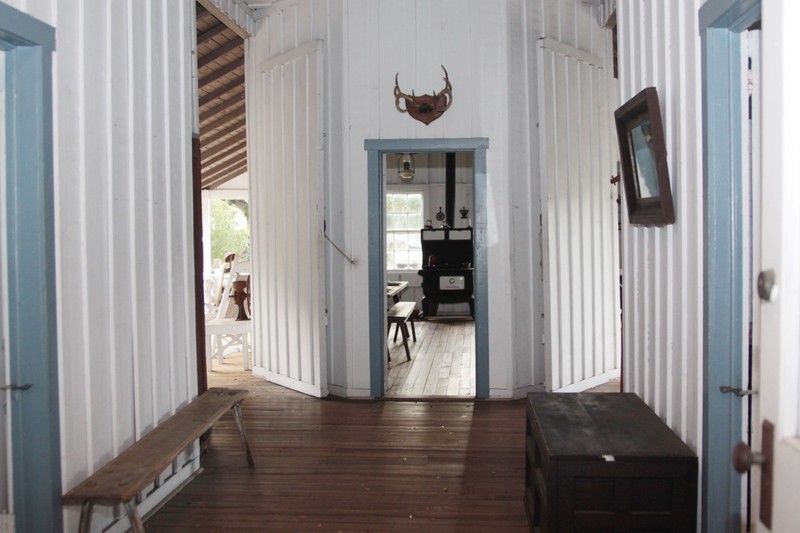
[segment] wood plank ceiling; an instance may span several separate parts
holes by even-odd
[[[201,188],[206,189],[215,188],[247,171],[247,154],[245,92],[244,40],[199,3],[196,10],[197,23],[198,71],[201,168]]]

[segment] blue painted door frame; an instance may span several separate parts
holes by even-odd
[[[365,148],[368,153],[368,203],[370,207],[368,217],[369,265],[370,393],[374,398],[384,396],[384,363],[386,351],[385,319],[385,217],[383,208],[376,209],[371,207],[384,205],[383,156],[387,153],[410,152],[474,152],[474,256],[473,261],[475,269],[474,290],[475,305],[476,397],[489,398],[488,311],[488,265],[486,235],[487,218],[486,213],[486,151],[489,145],[488,138],[466,138],[461,139],[401,139],[365,140]]]
[[[7,236],[9,381],[16,384],[33,384],[28,391],[10,391],[14,511],[17,531],[62,531],[60,450],[56,329],[52,125],[52,53],[55,48],[55,29],[19,11],[0,3],[0,47],[6,52],[6,202],[5,209]]]
[[[721,385],[748,388],[743,384],[742,333],[748,326],[743,319],[745,300],[744,262],[750,259],[741,239],[750,215],[741,211],[743,178],[741,134],[743,126],[741,112],[742,84],[741,59],[741,33],[760,18],[760,0],[708,0],[699,11],[699,24],[702,47],[704,180],[704,225],[705,229],[704,302],[703,431],[702,530],[710,533],[741,531],[741,478],[733,471],[731,460],[733,447],[743,438],[743,400],[731,394],[721,394]]]

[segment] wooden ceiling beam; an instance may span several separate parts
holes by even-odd
[[[218,119],[211,122],[205,123],[201,122],[200,127],[201,136],[205,132],[212,132],[217,129],[221,128],[240,118],[245,113],[229,113],[224,115]]]
[[[247,170],[247,162],[243,161],[237,165],[232,166],[223,170],[201,178],[201,188],[209,188],[216,185],[219,185],[237,176]]]
[[[201,163],[205,164],[215,157],[229,150],[246,149],[246,138],[240,139],[236,142],[225,146],[214,146],[201,151]]]
[[[201,90],[209,84],[239,69],[244,67],[244,57],[239,57],[224,67],[215,70],[199,80],[198,86]]]
[[[221,22],[218,21],[215,25],[203,32],[197,35],[197,45],[199,46],[205,43],[214,37],[220,34],[226,30],[227,26]]]
[[[246,132],[242,132],[242,133],[225,140],[217,144],[213,144],[212,142],[208,141],[205,142],[201,140],[201,153],[206,153],[206,149],[223,149],[228,148],[234,144],[246,138]]]
[[[237,76],[234,80],[229,83],[209,92],[205,95],[201,95],[199,99],[199,104],[201,107],[210,103],[214,100],[229,92],[232,92],[238,89],[244,90],[244,76]]]
[[[230,135],[244,130],[246,123],[247,122],[243,114],[240,119],[235,123],[219,131],[215,131],[207,130],[205,136],[201,127],[201,145],[206,142],[213,142],[214,139],[220,139]]]
[[[200,161],[204,167],[214,165],[233,156],[243,152],[246,154],[246,140],[243,140],[230,148],[211,157],[206,160]]]
[[[207,176],[211,176],[217,173],[221,175],[228,172],[231,168],[237,168],[243,164],[246,164],[246,153],[242,153],[238,156],[219,163],[215,166],[203,169],[204,175]]]
[[[237,111],[239,107],[244,107],[245,103],[245,95],[241,93],[241,95],[227,100],[207,110],[200,113],[201,127],[203,122],[225,111],[229,111],[229,114]]]
[[[242,58],[244,53],[243,48],[243,42],[239,39],[235,39],[222,46],[217,47],[212,51],[198,58],[198,69],[202,68],[229,53],[241,48],[242,50]]]

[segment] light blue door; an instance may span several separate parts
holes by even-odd
[[[17,531],[57,532],[62,530],[58,391],[56,344],[52,126],[52,94],[51,57],[55,47],[55,32],[53,28],[0,2],[0,48],[4,51],[5,73],[5,157],[3,162],[5,174],[5,202],[2,209],[6,230],[7,320],[6,344],[9,368],[6,385],[16,387],[4,392],[10,405],[13,505]]]

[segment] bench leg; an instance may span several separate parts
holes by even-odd
[[[407,326],[405,321],[398,325],[402,326],[402,338],[405,350],[407,357],[407,361],[411,361],[410,351],[408,345],[408,341],[409,335]]]
[[[87,500],[82,504],[78,533],[89,533],[91,526],[91,515],[93,508],[93,503]]]
[[[135,533],[145,533],[145,529],[134,500],[130,500],[124,504],[131,527],[132,531]]]
[[[412,318],[409,321],[411,328],[413,341],[415,342],[417,341],[414,323],[413,316],[412,314]]]
[[[245,450],[247,458],[248,465],[250,468],[254,468],[254,462],[247,438],[241,414],[240,403],[236,403],[232,408],[234,416]]]

